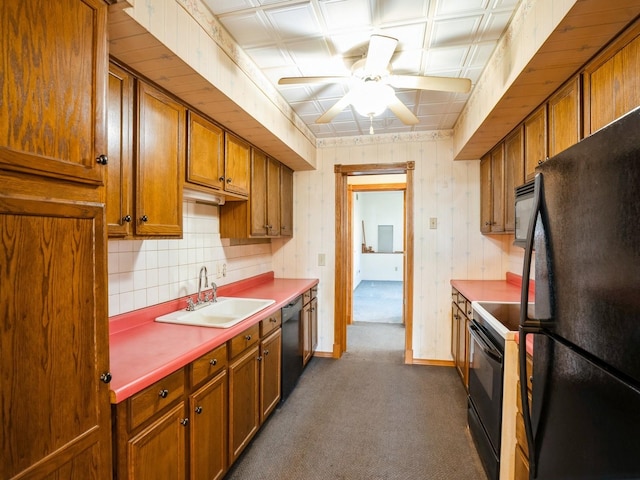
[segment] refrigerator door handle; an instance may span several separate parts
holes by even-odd
[[[530,478],[535,478],[537,469],[535,441],[534,440],[530,409],[528,400],[526,358],[526,336],[531,333],[540,333],[540,324],[534,320],[528,318],[529,288],[529,281],[531,270],[531,262],[534,243],[534,235],[536,224],[541,208],[541,200],[543,188],[542,174],[538,173],[535,177],[534,184],[534,203],[528,227],[526,243],[522,278],[519,333],[519,367],[522,410],[529,454],[529,464]]]

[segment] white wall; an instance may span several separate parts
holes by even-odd
[[[414,184],[415,201],[414,310],[413,346],[415,359],[450,359],[450,279],[503,279],[509,267],[508,237],[480,235],[479,218],[479,161],[453,161],[451,131],[415,133],[411,140],[401,141],[394,134],[333,139],[319,141],[318,171],[296,172],[294,181],[295,215],[294,239],[273,241],[273,264],[277,277],[315,277],[320,279],[319,298],[319,351],[333,351],[335,253],[335,164],[361,164],[415,161]],[[438,230],[429,229],[429,217],[438,217]],[[326,266],[317,266],[318,253],[326,254]]]
[[[229,239],[221,239],[219,233],[219,207],[186,202],[183,205],[183,239],[161,240],[110,240],[108,244],[108,266],[109,316],[115,315],[142,308],[197,292],[199,270],[203,264],[207,267],[210,280],[220,286],[272,270],[271,244],[229,246]],[[216,268],[226,264],[226,277],[216,278]]]
[[[404,254],[400,253],[370,253],[364,254],[360,253],[361,261],[362,280],[389,281],[403,281],[403,268]],[[358,286],[354,284],[354,289]]]

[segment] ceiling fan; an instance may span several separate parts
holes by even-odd
[[[351,76],[330,76],[284,77],[277,82],[281,85],[327,83],[343,83],[349,85],[349,92],[317,119],[315,123],[328,123],[350,104],[362,115],[373,121],[373,117],[379,115],[388,107],[405,125],[416,124],[420,122],[413,112],[396,97],[394,88],[430,90],[467,93],[471,87],[471,79],[461,78],[426,76],[394,75],[391,71],[390,61],[398,42],[395,38],[376,34],[371,36],[366,57],[355,62],[352,68]]]

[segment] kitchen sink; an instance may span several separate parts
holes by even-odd
[[[230,297],[219,297],[216,301],[193,311],[183,310],[176,311],[156,318],[155,321],[159,322],[188,325],[221,328],[229,328],[257,313],[267,307],[275,303],[275,300],[269,299],[244,298]]]

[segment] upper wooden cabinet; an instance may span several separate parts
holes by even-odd
[[[293,193],[293,175],[290,169],[261,151],[254,149],[251,158],[251,179],[250,186],[251,194],[248,202],[228,202],[220,207],[220,230],[222,238],[264,238],[284,236],[291,236],[293,231],[292,197]]]
[[[580,92],[580,82],[578,76],[569,82],[551,97],[548,102],[548,145],[549,149],[548,153],[549,157],[553,156],[578,142],[581,137]]]
[[[0,112],[0,168],[96,185],[103,183],[106,156],[105,87],[107,79],[106,7],[101,0],[76,1],[64,0],[59,2],[50,2],[45,7],[41,2],[23,1],[3,2],[0,17],[0,54],[2,97]]]
[[[504,156],[505,154],[504,171],[504,228],[506,232],[511,232],[515,231],[515,188],[524,183],[524,153],[523,128],[521,125],[505,138],[504,143]]]
[[[106,212],[108,232],[109,236],[128,236],[133,233],[132,224],[133,214],[133,180],[132,176],[133,154],[133,138],[134,78],[129,73],[114,64],[110,64],[108,82],[108,102],[107,106],[108,122],[108,162],[106,182]]]
[[[227,132],[225,135],[225,190],[229,192],[248,197],[250,189],[249,183],[250,175],[251,148],[249,144],[233,134]]]
[[[293,236],[293,171],[285,165],[281,164],[280,169],[280,232],[281,236]]]
[[[543,104],[532,113],[524,122],[524,142],[525,174],[526,180],[534,179],[535,174],[535,168],[541,163],[545,161],[548,155],[547,152],[547,105]]]
[[[504,233],[504,147],[501,143],[481,159],[481,228],[481,233]]]
[[[631,28],[586,67],[583,75],[585,95],[584,103],[585,107],[585,136],[592,133],[640,105],[640,21],[636,21],[635,25]]]
[[[190,111],[188,115],[186,181],[191,184],[223,192],[225,188],[224,153],[224,130],[197,114]]]
[[[138,80],[138,151],[136,161],[136,208],[135,229],[137,234],[148,236],[182,236],[182,209],[183,173],[185,154],[184,142],[185,130],[185,107],[153,87],[140,80]]]

